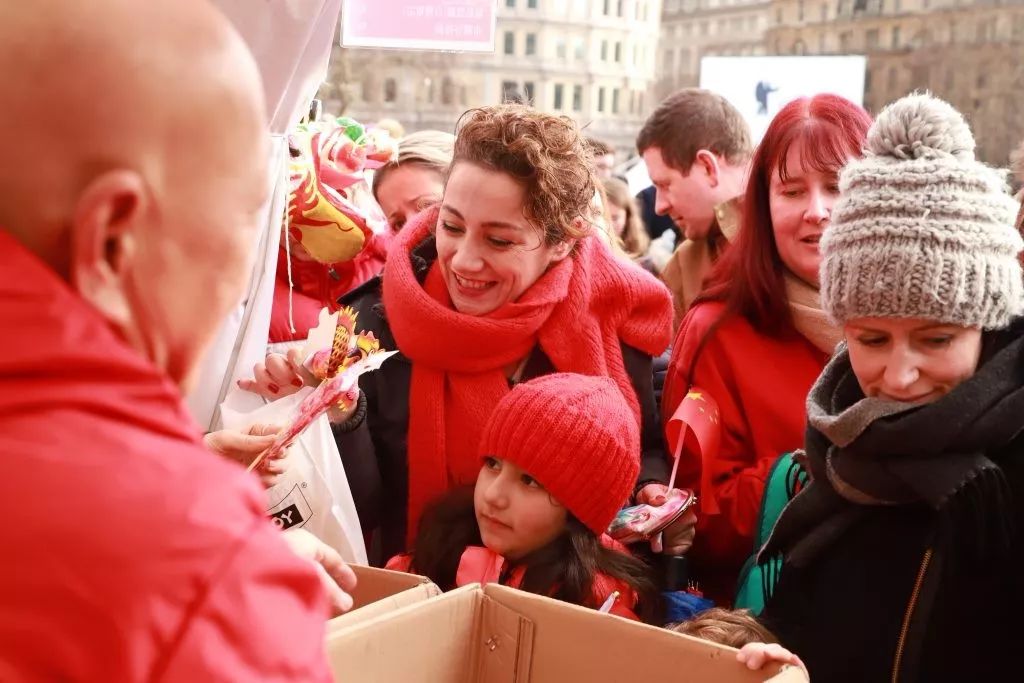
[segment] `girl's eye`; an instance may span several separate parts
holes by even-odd
[[[495,458],[489,456],[484,458],[484,466],[488,469],[496,471],[500,469],[500,462]]]
[[[489,238],[489,240],[493,246],[504,249],[510,247],[514,244],[513,242],[496,238]]]
[[[396,217],[392,219],[391,224],[392,229],[396,232],[401,230],[406,222],[404,217]]]
[[[533,488],[543,488],[539,482],[538,482],[532,477],[524,473],[521,477],[521,481],[527,486]]]
[[[802,190],[794,188],[787,188],[782,191],[782,196],[789,198],[794,198],[799,196],[802,194]]]
[[[840,189],[838,184],[830,184],[827,188],[830,193],[836,195],[840,194]]]
[[[451,234],[459,234],[463,232],[462,228],[446,222],[442,222],[442,229]]]

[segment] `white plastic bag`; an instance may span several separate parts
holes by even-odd
[[[267,490],[267,512],[280,528],[304,528],[338,551],[346,561],[366,565],[367,557],[361,529],[346,475],[327,416],[322,414],[289,447],[288,468],[275,485]],[[253,395],[234,387],[221,406],[221,414],[225,428],[245,431],[254,424],[284,424],[293,410],[312,389],[307,387],[294,394],[267,404],[255,410],[248,410]]]

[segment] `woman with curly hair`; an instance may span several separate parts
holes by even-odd
[[[670,342],[672,310],[668,292],[650,275],[619,261],[604,242],[590,234],[589,203],[595,192],[589,148],[574,121],[515,104],[473,109],[461,119],[441,204],[412,218],[394,240],[383,274],[342,299],[359,312],[359,327],[373,331],[384,347],[401,353],[362,381],[359,405],[346,423],[337,426],[340,446],[364,532],[380,528],[383,559],[405,550],[426,505],[455,486],[473,483],[480,468],[478,446],[485,421],[503,397],[519,382],[558,371],[612,378],[623,394],[642,430],[642,468],[637,484],[664,484],[668,474],[652,380],[652,361]],[[686,520],[666,535],[666,551],[688,547],[693,520]],[[284,363],[268,361],[267,371],[276,369],[275,388],[289,387],[293,379]]]

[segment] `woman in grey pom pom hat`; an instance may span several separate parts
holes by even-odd
[[[962,116],[946,103],[927,95],[909,95],[882,111],[869,133],[865,158],[851,162],[840,175],[840,197],[822,241],[821,290],[823,308],[843,327],[846,343],[821,374],[808,399],[807,461],[812,481],[785,509],[759,559],[783,555],[783,570],[763,616],[785,645],[802,657],[815,681],[929,681],[993,679],[1015,665],[1020,629],[998,626],[1024,612],[1024,342],[1022,270],[1017,259],[1023,243],[1014,226],[1016,208],[1002,175],[975,160],[973,137]]]

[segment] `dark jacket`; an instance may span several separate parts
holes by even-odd
[[[928,502],[875,505],[851,505],[839,515],[827,516],[816,510],[818,537],[829,540],[803,563],[794,562],[794,544],[789,547],[779,583],[762,616],[767,626],[808,665],[812,681],[825,683],[848,681],[944,681],[1003,680],[1016,667],[1024,610],[1024,439],[1024,412],[1010,402],[1020,400],[1021,391],[988,393],[965,385],[982,375],[978,374],[932,406],[920,408],[917,417],[926,418],[931,407],[945,401],[962,401],[965,411],[978,410],[978,417],[965,416],[960,428],[920,419],[913,432],[899,433],[899,419],[887,418],[871,425],[846,448],[850,452],[866,439],[877,441],[884,430],[902,437],[888,449],[875,449],[884,476],[900,477],[900,471],[917,473],[904,479],[913,490],[927,492],[931,480],[938,480],[944,460],[916,450],[927,440],[941,445],[967,442],[970,428],[1002,409],[994,428],[982,427],[983,433],[1002,432],[1005,436],[992,436],[993,446],[981,449],[985,471],[976,470],[958,487],[943,486],[941,496]],[[1024,388],[1024,355],[1014,351],[997,373],[1006,384]],[[835,450],[829,450],[830,479],[845,478]],[[808,427],[808,458],[812,457],[814,428]],[[789,505],[793,507],[818,482],[814,482]],[[778,534],[789,507],[772,534]],[[796,538],[805,542],[813,534],[803,533]],[[1006,524],[1004,531],[994,534],[993,529]],[[965,449],[957,458],[976,452]],[[900,463],[909,452],[911,462]],[[1024,346],[1018,334],[1015,346]]]
[[[408,491],[407,444],[412,363],[400,352],[375,372],[364,375],[360,380],[360,387],[366,399],[366,418],[359,427],[348,433],[335,432],[339,448],[361,524],[365,532],[381,528],[381,553],[373,553],[378,564],[405,550]],[[641,439],[642,459],[638,484],[650,482],[667,483],[669,470],[658,405],[655,400],[652,357],[623,344],[624,364],[633,381],[642,412]],[[381,279],[377,277],[343,297],[340,303],[354,308],[358,314],[358,328],[372,332],[379,340],[383,349],[400,351],[390,330],[382,302]],[[553,364],[537,346],[524,367],[522,381],[554,372]],[[424,259],[417,267],[417,276],[424,279],[430,262]]]

